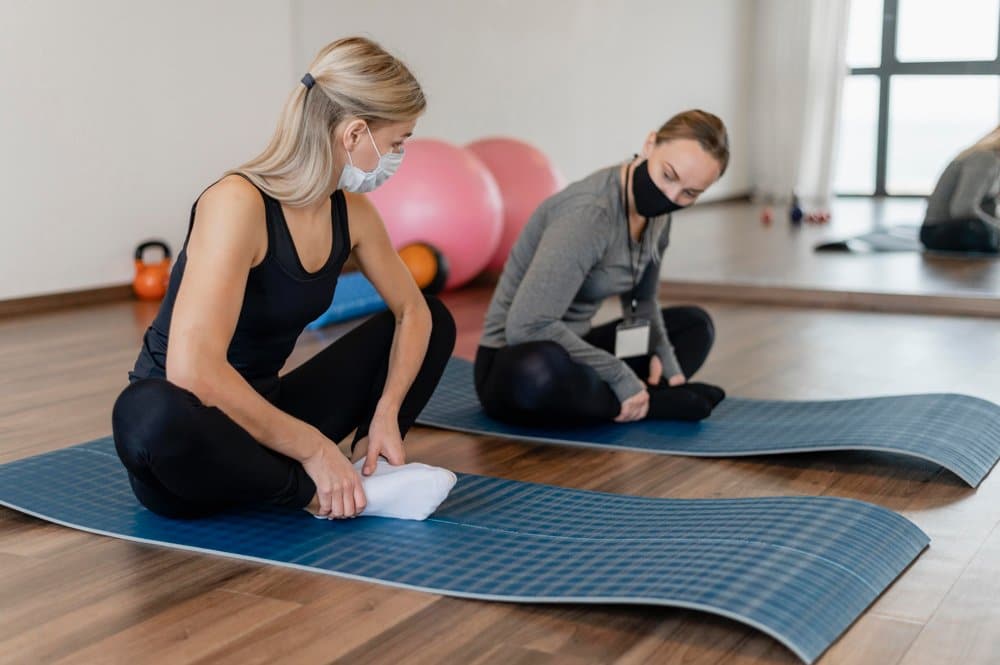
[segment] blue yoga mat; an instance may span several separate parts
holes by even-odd
[[[423,425],[477,434],[503,436],[530,441],[694,456],[721,457],[845,450],[883,451],[925,459],[950,470],[970,486],[977,487],[1000,458],[1000,407],[986,400],[956,394],[931,394],[828,401],[775,401],[726,398],[706,421],[695,423],[655,421],[570,428],[536,428],[508,425],[485,416],[475,394],[471,362],[452,358],[432,398],[417,421]]]
[[[385,310],[387,305],[370,281],[360,272],[346,273],[339,278],[332,303],[329,309],[306,327],[312,330]]]
[[[58,524],[124,539],[280,565],[446,595],[499,601],[646,604],[696,609],[732,618],[771,635],[808,663],[822,654],[928,545],[927,535],[903,517],[876,506],[848,499],[801,497],[712,500],[654,499],[593,492],[463,474],[448,500],[424,523],[371,517],[345,521],[315,520],[306,513],[272,508],[248,509],[192,521],[170,520],[146,511],[135,501],[109,438],[0,466],[0,504]]]

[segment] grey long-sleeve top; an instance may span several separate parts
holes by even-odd
[[[650,219],[640,244],[632,243],[631,259],[619,177],[620,165],[598,171],[546,200],[533,214],[511,251],[489,306],[480,345],[493,349],[531,341],[552,340],[564,347],[575,361],[591,365],[622,401],[644,389],[645,383],[622,360],[582,339],[590,330],[593,316],[605,299],[618,294],[626,308],[631,300],[633,278],[637,278],[637,316],[651,322],[651,350],[662,360],[665,377],[681,371],[664,327],[656,298],[661,258],[669,242],[670,215]]]
[[[1000,222],[996,216],[996,200],[1000,192],[1000,153],[992,150],[973,151],[955,159],[948,165],[938,181],[933,192],[929,198],[924,224],[932,224],[956,220],[980,219],[999,228]]]

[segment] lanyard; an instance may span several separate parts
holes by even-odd
[[[639,240],[638,256],[633,259],[633,243],[630,230],[630,210],[628,200],[628,190],[631,183],[631,178],[633,167],[627,165],[625,188],[623,194],[623,205],[625,213],[625,228],[629,251],[629,269],[632,280],[632,288],[630,301],[632,317],[634,318],[637,310],[637,297],[636,293],[637,289],[639,265],[641,258],[646,235],[649,227],[649,218],[647,217],[645,226]]]

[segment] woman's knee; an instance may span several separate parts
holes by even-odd
[[[702,308],[698,307],[692,307],[697,313],[696,315],[699,320],[705,335],[708,346],[710,346],[714,343],[715,335],[715,331],[714,322],[709,313]]]
[[[930,249],[934,249],[936,237],[936,228],[931,224],[925,223],[920,227],[919,239],[925,248]]]
[[[159,454],[164,445],[168,445],[175,451],[188,437],[179,435],[185,423],[190,420],[190,410],[198,402],[195,396],[163,379],[152,378],[135,381],[123,390],[115,402],[112,414],[113,436],[117,451],[125,465],[146,465],[149,459]]]
[[[699,332],[705,339],[709,347],[714,342],[715,334],[714,322],[709,313],[701,307],[694,305],[667,308],[663,310],[663,317],[668,329],[673,328]]]
[[[920,241],[926,249],[942,251],[960,251],[964,248],[963,237],[963,221],[946,221],[945,222],[925,223],[921,226],[920,235]]]
[[[452,314],[440,299],[434,296],[425,296],[426,302],[431,314],[432,326],[430,346],[437,349],[446,349],[449,356],[454,348],[456,336],[456,325]]]
[[[509,372],[506,378],[509,383],[514,403],[520,408],[526,409],[539,408],[550,402],[552,397],[563,389],[572,369],[572,359],[562,346],[554,342],[538,342],[524,345],[513,353],[510,359]]]

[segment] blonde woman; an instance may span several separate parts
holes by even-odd
[[[949,251],[995,253],[1000,249],[1000,220],[997,216],[997,199],[1000,194],[1000,126],[964,151],[946,167],[928,201],[927,209],[920,236],[922,242],[927,249]]]
[[[715,337],[710,315],[698,307],[659,308],[656,297],[661,256],[668,246],[672,212],[694,203],[725,171],[729,157],[728,136],[722,121],[711,113],[693,109],[674,116],[645,139],[641,157],[600,170],[543,202],[522,232],[507,261],[489,307],[475,365],[475,385],[484,410],[494,418],[523,424],[554,425],[657,419],[702,420],[725,396],[719,387],[687,381],[704,363]],[[619,295],[626,318],[593,328],[590,322],[604,299]]]
[[[187,239],[171,276],[168,292],[146,336],[128,386],[119,397],[112,412],[115,444],[138,500],[150,510],[171,517],[195,517],[243,504],[268,503],[308,510],[321,517],[354,517],[366,508],[366,498],[359,472],[334,444],[356,430],[354,441],[368,443],[364,474],[373,473],[380,455],[396,466],[405,462],[402,438],[432,393],[454,346],[453,318],[439,301],[423,297],[391,245],[378,213],[360,192],[371,191],[394,173],[403,156],[403,148],[426,104],[421,88],[405,65],[368,39],[346,38],[324,47],[287,101],[274,136],[265,151],[209,187],[193,205]],[[292,372],[278,376],[304,326],[329,307],[341,268],[351,254],[389,305],[389,311],[369,319]]]

